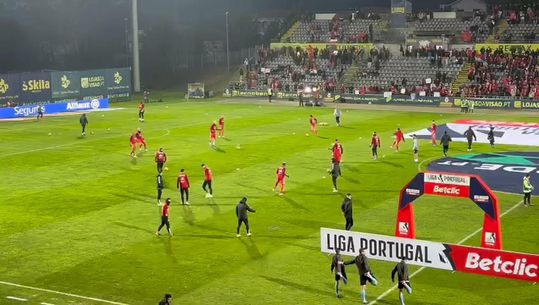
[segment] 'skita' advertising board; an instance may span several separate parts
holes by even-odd
[[[360,249],[365,249],[367,258],[391,262],[399,262],[402,258],[406,259],[408,264],[444,270],[484,275],[493,277],[497,277],[534,282],[538,281],[539,265],[539,255],[480,248],[436,242],[366,233],[324,228],[320,228],[321,252],[332,254],[338,250],[341,255],[352,256],[358,256]]]
[[[47,103],[52,100],[51,79],[50,72],[26,72],[20,74],[20,100],[24,103]]]

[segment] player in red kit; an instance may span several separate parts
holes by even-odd
[[[213,176],[212,172],[210,168],[204,164],[201,165],[204,171],[204,181],[202,187],[203,189],[206,193],[206,198],[213,198],[213,194],[212,185]]]
[[[184,170],[185,169],[181,169],[177,179],[177,187],[180,192],[182,205],[184,204],[189,205],[189,189],[190,185],[188,177]]]
[[[331,149],[332,150],[333,158],[337,163],[341,163],[342,159],[342,156],[344,152],[343,147],[339,142],[338,139],[335,139],[335,143],[333,145]]]
[[[170,227],[169,218],[169,211],[171,200],[170,198],[167,198],[164,205],[162,206],[161,215],[161,223],[156,232],[156,235],[158,236],[160,235],[160,231],[165,225],[167,230],[169,234],[169,236],[173,236],[172,231]]]
[[[310,121],[309,119],[311,132],[313,135],[317,135],[317,123],[318,123],[316,118],[312,115],[310,115]]]
[[[372,150],[372,154],[373,160],[377,160],[378,156],[378,148],[380,147],[381,143],[379,136],[375,133],[377,132],[373,132],[372,139],[371,137],[371,142],[370,146]]]
[[[400,128],[397,128],[397,130],[395,133],[395,140],[392,145],[391,148],[396,148],[396,151],[399,151],[400,146],[401,142],[405,142],[404,135]]]
[[[432,145],[435,146],[437,145],[436,140],[437,125],[436,124],[434,120],[433,119],[431,129],[431,133]]]
[[[147,151],[147,145],[145,141],[145,139],[142,134],[142,132],[140,128],[138,128],[136,133],[137,141],[139,144],[139,149],[143,149],[141,148],[144,147],[144,151]]]
[[[130,137],[130,143],[131,149],[130,156],[134,158],[137,158],[136,151],[137,138],[136,134],[132,134]]]
[[[162,172],[163,171],[163,167],[167,160],[167,158],[166,154],[163,149],[164,148],[160,148],[155,154],[155,161],[157,165],[157,169],[158,173]]]
[[[222,115],[219,119],[218,124],[219,122],[219,137],[224,137],[224,127],[225,121],[224,123],[224,118]]]
[[[215,148],[216,147],[215,143],[216,139],[216,134],[217,126],[215,120],[210,127],[210,143],[209,143],[211,148]]]
[[[141,102],[138,107],[139,111],[138,115],[139,117],[139,122],[144,122],[145,105],[144,102]]]
[[[277,180],[274,186],[273,191],[275,191],[275,190],[280,183],[281,186],[279,195],[283,195],[285,191],[285,178],[289,177],[289,176],[286,172],[286,163],[284,162],[283,161],[282,166],[278,167],[276,171],[277,179]]]

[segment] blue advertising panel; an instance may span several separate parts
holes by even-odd
[[[20,74],[0,74],[0,103],[14,102],[18,102],[20,95]]]
[[[24,72],[20,74],[20,100],[24,103],[32,102],[33,103],[45,103],[50,102],[52,98],[51,83],[51,72]]]
[[[69,112],[86,111],[90,111],[109,107],[109,99],[94,99],[92,100],[86,100],[63,103],[47,104],[41,105],[45,114],[56,114]],[[37,115],[38,105],[26,105],[10,108],[0,108],[0,119],[8,119],[19,118],[32,117]]]

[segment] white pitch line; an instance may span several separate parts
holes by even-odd
[[[50,293],[67,296],[82,299],[94,301],[104,303],[116,305],[127,305],[129,304],[112,301],[91,297],[73,294],[47,289],[29,286],[17,284],[15,283],[0,281],[0,284],[3,285],[11,286],[15,287],[28,289],[38,291]]]
[[[6,296],[6,299],[14,300],[24,302],[28,301],[28,299],[21,298],[12,296]]]
[[[42,305],[55,305],[55,304],[43,302],[39,303]]]
[[[386,297],[389,293],[393,292],[399,286],[395,285],[394,285],[379,296],[373,301],[369,302],[368,305],[372,305],[377,303],[379,301]],[[463,244],[465,242],[474,236],[478,233],[482,231],[482,227],[470,234],[457,243],[459,245]],[[521,204],[524,202],[521,200],[516,204],[506,211],[500,215],[500,218],[504,216],[516,208]],[[414,277],[414,276],[423,271],[427,267],[421,267],[421,268],[417,270],[413,273],[410,276],[410,278]]]

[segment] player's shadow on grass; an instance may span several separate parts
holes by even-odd
[[[300,204],[296,201],[288,197],[284,196],[281,197],[294,208],[299,209],[310,212],[310,210],[304,206]]]
[[[114,222],[112,223],[118,226],[134,230],[142,231],[147,233],[154,234],[154,231],[146,229],[146,228],[139,227],[124,223],[120,222]]]
[[[214,215],[219,215],[220,213],[220,208],[218,204],[217,204],[213,198],[208,198],[207,202],[209,203],[207,205],[211,207],[213,211]]]
[[[276,278],[262,275],[261,277],[266,280],[292,289],[303,291],[311,294],[318,295],[333,296],[334,298],[334,287],[333,289],[325,290],[317,289],[310,286],[305,285],[298,283],[293,282],[280,278]]]
[[[329,139],[329,137],[318,136],[318,138],[323,139]]]
[[[280,242],[285,245],[286,245],[300,248],[315,252],[321,251],[320,250],[320,246],[312,246],[304,245],[296,243],[288,242]]]
[[[348,176],[341,176],[341,179],[343,179],[357,185],[361,184],[361,182],[359,180],[352,178]]]
[[[191,226],[194,225],[195,219],[194,215],[190,207],[185,205],[182,205],[182,211],[183,209],[182,217],[184,222]]]
[[[260,251],[257,246],[255,241],[253,239],[249,238],[243,239],[245,238],[238,238],[245,247],[248,254],[253,260],[258,260],[264,258],[267,254],[267,252],[263,254]]]
[[[213,149],[217,152],[222,153],[226,153],[226,151],[218,147],[216,147]]]
[[[403,165],[395,162],[385,161],[387,160],[381,160],[383,161],[379,161],[382,163],[390,165],[390,166],[402,168],[404,167]]]
[[[137,165],[137,158],[131,157],[130,163],[134,165]]]
[[[172,260],[173,264],[177,265],[177,260],[175,254],[174,255],[172,244],[174,239],[172,238],[160,238],[160,240],[163,244],[165,248],[165,252],[168,257]]]
[[[245,188],[249,190],[257,190],[264,193],[267,193],[269,189],[264,189],[260,187],[253,186],[240,183],[236,183],[236,185],[241,186],[239,187]],[[251,196],[246,196],[249,198],[255,198],[257,197]]]
[[[231,139],[227,137],[222,137],[220,138],[226,141],[231,141]]]
[[[123,199],[127,199],[139,202],[140,200],[141,202],[141,195],[135,196],[137,194],[122,193],[109,192],[107,193],[115,197]],[[142,202],[145,202],[145,200],[142,200]],[[145,195],[143,194],[142,194],[143,197]]]

